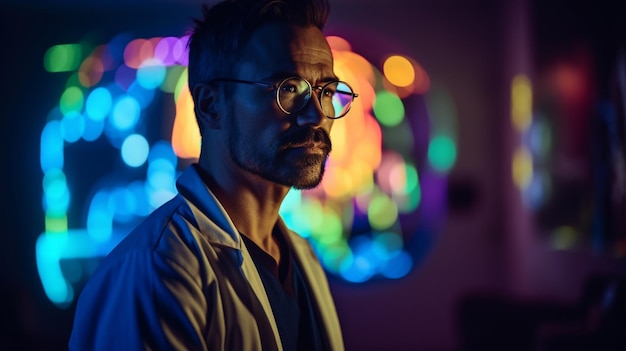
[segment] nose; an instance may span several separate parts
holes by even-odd
[[[301,125],[311,124],[329,126],[332,124],[332,119],[326,117],[326,116],[322,110],[321,105],[319,99],[319,92],[314,88],[312,91],[311,96],[309,100],[302,110],[297,113],[296,119],[298,124]]]

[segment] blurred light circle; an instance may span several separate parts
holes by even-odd
[[[111,118],[112,125],[117,129],[122,130],[128,130],[134,127],[138,120],[141,112],[140,104],[136,99],[130,96],[123,96],[117,100],[113,107]]]
[[[404,119],[405,111],[402,101],[397,95],[386,91],[382,91],[377,93],[373,108],[377,119],[380,123],[386,126],[391,127],[398,125]]]
[[[79,113],[75,112],[71,112],[66,114],[61,121],[61,134],[66,141],[70,143],[76,142],[82,137],[85,130],[85,121],[83,115]]]
[[[166,71],[165,66],[156,60],[153,59],[149,59],[142,64],[137,71],[137,81],[143,88],[148,89],[154,89],[163,83],[166,75]]]
[[[128,165],[132,167],[138,167],[144,164],[148,158],[149,150],[149,145],[147,141],[144,136],[137,134],[132,134],[125,139],[122,144],[121,149],[121,155],[124,162]]]
[[[107,88],[100,87],[95,89],[88,95],[85,107],[87,116],[91,119],[96,121],[103,120],[107,116],[111,109],[112,102],[112,98],[111,94]]]
[[[415,80],[415,70],[411,62],[406,58],[402,56],[395,55],[387,58],[383,65],[383,72],[386,78],[393,84],[399,87],[407,87],[413,84]]]
[[[62,114],[64,115],[71,112],[79,112],[83,109],[84,97],[83,93],[81,89],[75,86],[69,86],[63,93],[60,99],[59,106]]]

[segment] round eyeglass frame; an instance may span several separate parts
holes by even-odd
[[[209,84],[220,81],[225,82],[242,83],[266,88],[270,88],[276,91],[275,98],[277,104],[283,113],[289,115],[297,113],[306,107],[311,100],[313,90],[319,91],[318,95],[318,104],[324,113],[324,109],[321,98],[323,91],[329,86],[336,83],[343,84],[349,88],[351,92],[341,92],[351,97],[350,104],[343,114],[336,116],[328,116],[325,112],[324,115],[330,119],[338,119],[344,117],[350,111],[352,102],[359,96],[347,82],[336,80],[328,82],[321,86],[314,86],[307,80],[298,76],[292,76],[283,79],[279,83],[274,84],[263,82],[245,80],[228,78],[217,78],[210,81]],[[308,100],[300,107],[294,111],[287,111],[282,105],[280,101],[280,88],[283,84],[292,79],[297,79],[306,82],[309,89]]]

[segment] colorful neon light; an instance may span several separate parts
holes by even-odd
[[[60,307],[67,306],[75,298],[74,281],[89,276],[90,270],[84,269],[81,278],[63,271],[61,263],[80,268],[78,261],[104,256],[145,216],[175,195],[175,181],[179,169],[199,156],[200,137],[187,84],[185,38],[171,37],[142,39],[119,35],[108,44],[97,46],[90,52],[79,44],[55,45],[44,55],[44,66],[50,73],[65,72],[70,75],[58,105],[52,109],[41,135],[41,166],[43,174],[43,205],[45,212],[45,229],[36,242],[37,265],[44,289],[50,300]],[[307,191],[290,191],[281,209],[281,214],[289,226],[311,242],[326,269],[336,277],[355,283],[376,279],[400,279],[411,271],[432,240],[424,237],[432,234],[444,212],[445,176],[454,164],[456,156],[455,115],[451,100],[439,91],[433,99],[433,107],[426,109],[421,96],[430,89],[430,79],[422,67],[409,57],[394,55],[387,57],[382,72],[360,55],[352,51],[349,42],[339,37],[329,37],[338,75],[350,82],[360,95],[347,118],[335,123],[332,133],[334,150],[328,162],[326,177],[318,188]],[[71,186],[79,175],[67,173],[71,151],[96,142],[108,145],[115,160],[113,168],[91,183],[92,188],[84,204],[74,200]],[[155,100],[173,107],[160,112],[172,130],[163,132],[148,111]],[[85,210],[84,228],[74,226],[82,220],[68,217],[71,209],[82,206]],[[423,144],[424,135],[428,139],[428,157],[417,157],[416,144]],[[409,244],[413,238],[422,246],[413,250]],[[422,217],[419,212],[422,204],[429,204]],[[414,116],[416,110],[421,111],[422,116]],[[419,120],[418,126],[411,119]]]

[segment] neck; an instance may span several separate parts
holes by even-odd
[[[281,204],[290,188],[268,181],[248,172],[242,173],[223,172],[225,167],[210,167],[199,165],[204,180],[226,211],[238,231],[245,235],[278,261],[280,254],[280,249],[277,242],[272,234],[279,217],[278,212]]]

